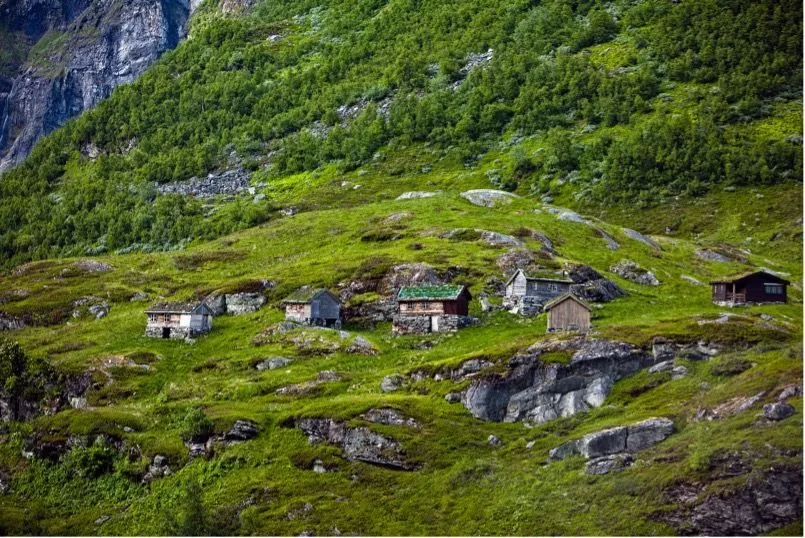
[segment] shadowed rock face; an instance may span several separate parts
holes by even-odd
[[[63,39],[46,52],[45,59],[34,65],[24,64],[14,73],[0,79],[0,172],[13,167],[27,156],[39,138],[60,126],[69,119],[94,106],[110,95],[114,88],[133,81],[165,52],[175,47],[184,36],[187,21],[197,2],[186,0],[134,0],[123,2],[112,0],[80,0],[76,2],[61,0],[28,0],[0,6],[0,21],[6,22],[12,31],[22,32],[34,42],[49,31],[62,32]]]
[[[632,345],[604,340],[586,340],[580,337],[567,340],[551,340],[537,343],[528,350],[527,354],[516,356],[509,361],[508,368],[504,373],[479,374],[464,394],[463,401],[466,408],[476,417],[484,420],[513,422],[523,420],[539,423],[588,411],[603,404],[615,381],[650,365],[652,361],[646,352]],[[571,363],[567,365],[541,362],[541,354],[558,351],[572,353]]]
[[[677,503],[681,500],[682,507],[672,511],[657,512],[654,517],[658,520],[666,522],[683,535],[727,536],[754,535],[770,532],[802,517],[802,469],[791,467],[773,467],[752,477],[744,486],[729,492],[706,496],[701,494],[694,488],[681,499],[671,491],[667,490],[666,495],[671,502]]]
[[[306,418],[298,421],[298,426],[307,436],[310,443],[324,442],[341,447],[347,459],[371,464],[396,470],[416,470],[415,466],[405,461],[404,452],[399,442],[393,439],[383,436],[363,427],[353,428],[347,427],[344,423],[325,418]]]

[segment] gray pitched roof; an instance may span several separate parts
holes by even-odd
[[[145,311],[147,314],[158,313],[183,314],[200,313],[212,314],[208,306],[202,302],[174,302],[172,303],[157,303],[153,305]]]
[[[340,302],[339,299],[328,290],[324,288],[311,288],[306,286],[301,288],[282,300],[282,303],[303,304],[309,303],[323,294],[328,294],[335,302]]]
[[[583,306],[586,310],[591,311],[591,307],[585,302],[573,294],[571,293],[566,293],[559,296],[547,303],[543,306],[543,310],[547,311],[558,305],[568,299],[572,300]]]
[[[518,269],[518,270],[514,272],[512,276],[506,281],[505,285],[508,286],[515,278],[518,274],[522,273],[527,281],[554,282],[556,283],[573,284],[575,281],[567,279],[562,279],[546,277],[532,277],[527,275],[522,269]]]

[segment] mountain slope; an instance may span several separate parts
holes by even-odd
[[[338,162],[339,170],[351,170],[409,147],[436,147],[472,167],[490,150],[501,161],[484,167],[493,183],[526,194],[574,194],[574,203],[658,205],[677,195],[696,196],[720,186],[797,183],[801,175],[801,31],[799,2],[712,2],[583,2],[574,8],[563,2],[530,3],[509,1],[412,4],[366,0],[362,2],[328,2],[316,7],[307,2],[259,3],[251,15],[232,18],[208,13],[197,25],[197,35],[170,54],[136,83],[122,88],[99,107],[48,138],[26,164],[0,181],[3,204],[0,250],[16,262],[78,252],[82,249],[170,248],[186,238],[207,237],[265,220],[268,211],[255,208],[246,219],[224,210],[205,222],[209,211],[162,193],[171,191],[165,184],[227,171],[262,184]],[[178,213],[193,215],[191,223],[177,218],[155,233],[150,223]],[[55,231],[69,214],[81,224]]]
[[[97,258],[95,263],[60,260],[22,265],[0,283],[6,314],[38,324],[12,333],[30,356],[48,358],[82,393],[75,409],[63,402],[55,414],[7,424],[8,436],[0,448],[0,470],[8,487],[0,515],[5,533],[124,534],[168,533],[345,534],[627,534],[682,533],[799,532],[796,489],[787,488],[788,473],[801,477],[802,396],[790,398],[796,414],[776,423],[755,416],[788,385],[801,385],[801,263],[773,253],[750,254],[745,263],[701,260],[692,242],[652,235],[660,251],[628,236],[623,228],[596,221],[591,225],[563,220],[547,206],[524,199],[490,209],[473,205],[445,182],[435,197],[310,210],[179,253],[130,254]],[[399,277],[397,264],[427,262],[439,273],[498,304],[495,287],[512,252],[531,252],[546,272],[570,262],[587,263],[627,291],[627,296],[594,308],[595,339],[632,343],[650,357],[657,340],[717,349],[715,358],[676,358],[687,374],[680,378],[644,370],[616,382],[601,408],[540,424],[488,422],[474,418],[462,404],[449,404],[444,397],[507,370],[510,359],[527,356],[531,344],[549,342],[543,317],[523,318],[504,312],[484,313],[474,301],[471,312],[481,323],[452,335],[391,338],[390,324],[359,315],[389,293],[383,286]],[[129,300],[144,292],[148,301],[190,299],[219,289],[223,294],[262,289],[270,304],[250,315],[216,317],[213,332],[191,344],[144,338],[144,302]],[[549,451],[570,438],[656,416],[671,417],[677,430],[666,441],[637,455],[631,468],[601,476],[583,475],[584,458],[548,462]],[[340,447],[308,442],[297,424],[305,418],[335,419],[398,441],[416,470],[400,471],[348,459]],[[726,320],[701,282],[763,264],[792,275],[791,304],[734,309]],[[329,287],[348,299],[347,337],[322,329],[278,331],[280,299],[305,284]],[[181,436],[212,427],[218,436],[230,430],[237,419],[253,421],[260,433],[240,445],[217,442],[205,457],[191,458]],[[623,259],[633,260],[659,277],[660,286],[641,286],[612,274],[608,267]],[[494,247],[472,233],[446,234],[458,228],[487,230],[519,237],[525,248]],[[418,427],[378,424],[360,417],[369,410],[386,408],[414,419]],[[762,491],[772,481],[779,517],[745,497],[745,488]],[[165,456],[173,475],[140,484],[156,456]],[[449,374],[472,360],[486,365],[481,377]],[[390,394],[381,390],[381,381],[390,374],[403,374],[404,387]],[[259,370],[255,366],[275,356],[292,360],[280,368]],[[104,301],[109,314],[99,320],[82,309]],[[360,335],[375,352],[346,349]],[[558,352],[540,357],[546,367],[569,358]],[[535,230],[550,238],[556,253],[546,254]],[[614,238],[621,248],[613,252],[595,228]],[[374,190],[371,176],[361,178],[364,199]],[[487,444],[491,433],[502,440],[501,447]],[[730,511],[762,515],[734,519]],[[90,386],[77,381],[91,375]]]
[[[211,1],[194,13],[192,37],[90,111],[42,139],[26,161],[0,178],[0,456],[0,529],[4,534],[161,535],[468,535],[689,535],[802,534],[802,350],[801,15],[797,2],[532,1],[289,0],[284,2]],[[545,316],[523,317],[502,310],[502,285],[515,268],[550,277],[568,271],[590,295],[594,333],[585,338],[546,334]],[[392,337],[390,320],[399,286],[422,281],[468,285],[476,324],[452,334]],[[204,300],[219,306],[221,296],[261,307],[247,314],[217,316],[211,333],[190,342],[145,338],[146,309],[151,302]],[[712,305],[709,281],[762,267],[791,281],[788,303],[729,309]],[[340,331],[283,324],[282,299],[303,285],[328,288],[344,300],[345,323]],[[625,261],[652,273],[660,285],[638,284]],[[586,455],[572,453],[584,437],[600,441]]]

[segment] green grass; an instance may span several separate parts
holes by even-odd
[[[106,368],[113,381],[92,394],[88,411],[69,410],[12,428],[15,442],[0,446],[0,462],[14,473],[13,493],[7,496],[0,519],[10,533],[25,532],[20,510],[40,510],[37,533],[160,534],[169,518],[160,507],[194,480],[203,486],[201,498],[217,528],[246,533],[293,534],[300,532],[366,534],[667,534],[673,531],[650,516],[669,507],[661,489],[680,480],[703,480],[712,491],[735,486],[735,480],[716,479],[710,465],[720,450],[748,449],[759,462],[795,462],[785,450],[801,451],[802,403],[795,398],[796,416],[772,426],[751,426],[757,408],[721,422],[694,422],[696,409],[765,390],[770,402],[776,387],[801,381],[801,291],[792,287],[789,304],[738,308],[733,313],[747,316],[725,325],[697,324],[725,311],[711,304],[709,287],[688,284],[682,274],[704,281],[748,268],[749,264],[705,262],[692,253],[701,246],[686,235],[652,236],[663,248],[657,252],[627,237],[617,224],[596,223],[623,246],[613,253],[589,226],[559,220],[538,203],[526,198],[492,209],[476,207],[457,195],[467,176],[436,171],[385,182],[378,171],[360,176],[364,199],[332,182],[329,207],[300,187],[285,191],[282,203],[310,202],[306,211],[176,253],[141,253],[97,258],[115,267],[107,273],[75,274],[70,259],[40,262],[1,277],[0,297],[22,288],[31,294],[2,305],[12,315],[59,310],[87,294],[110,300],[112,309],[105,319],[79,318],[13,333],[30,354],[46,356],[61,368],[76,372],[101,367],[107,357],[127,357],[151,369]],[[495,260],[506,251],[471,237],[455,242],[439,237],[446,229],[477,228],[511,234],[524,227],[543,232],[556,243],[555,263],[586,262],[629,292],[626,297],[594,309],[593,323],[601,336],[648,346],[654,336],[721,342],[736,351],[712,362],[681,361],[691,373],[680,381],[645,371],[619,382],[602,408],[535,427],[474,420],[461,404],[448,404],[443,396],[467,384],[425,379],[390,395],[379,392],[385,374],[448,370],[471,358],[489,359],[501,370],[510,357],[546,336],[544,317],[523,319],[504,312],[485,315],[474,301],[470,310],[482,323],[453,335],[393,338],[387,322],[370,329],[347,325],[346,329],[371,341],[378,355],[346,354],[344,340],[323,332],[322,345],[337,344],[337,352],[320,354],[296,345],[296,335],[320,336],[316,330],[291,333],[254,345],[254,338],[283,317],[278,301],[304,284],[333,289],[355,278],[379,277],[393,264],[422,261],[438,269],[465,268],[457,280],[477,295],[490,277],[503,278]],[[214,331],[192,344],[144,338],[144,303],[127,300],[137,291],[149,293],[149,301],[193,298],[216,289],[238,289],[260,279],[273,280],[268,305],[254,314],[215,318]],[[372,407],[390,406],[420,422],[421,430],[374,425],[370,428],[400,440],[410,461],[424,465],[418,472],[396,472],[345,461],[336,447],[309,445],[301,432],[288,426],[298,417],[326,416],[364,426],[358,416]],[[116,461],[114,471],[99,478],[76,476],[65,464],[31,463],[19,457],[19,442],[33,430],[57,438],[104,433],[138,446],[144,458],[165,454],[177,473],[146,488],[130,477],[146,460]],[[639,458],[652,463],[600,478],[581,475],[582,461],[575,459],[545,465],[549,449],[564,441],[601,429],[654,416],[670,416],[679,432]],[[221,433],[239,419],[255,420],[262,431],[255,440],[218,451],[210,461],[189,461],[181,440],[182,420],[189,408],[201,408]],[[749,263],[784,270],[799,287],[802,258],[783,255],[799,248],[784,235],[782,249],[749,253]],[[609,265],[628,258],[653,271],[663,284],[644,288],[610,274]],[[335,370],[341,378],[296,397],[276,394],[278,388],[313,380],[323,370]],[[411,215],[395,223],[398,239],[366,242],[364,230],[401,211]],[[736,199],[757,199],[750,190],[705,198],[711,212]],[[253,365],[271,355],[290,357],[294,362],[278,370],[258,372]],[[756,365],[732,375],[716,375],[714,367],[731,359]],[[440,197],[394,202],[399,193],[408,190],[444,190]],[[305,468],[317,457],[339,469],[321,476]],[[788,333],[757,327],[760,313],[770,314]],[[709,227],[709,235],[732,245],[726,222]],[[485,443],[491,433],[505,442],[496,449]],[[565,364],[569,357],[558,352],[544,359]],[[114,517],[99,527],[92,523],[103,514]],[[527,247],[538,251],[540,244],[526,236]],[[254,505],[237,508],[251,497]],[[355,301],[375,299],[370,293]],[[685,217],[699,218],[693,209]]]

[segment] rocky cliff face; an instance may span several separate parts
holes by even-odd
[[[17,2],[0,3],[0,20],[15,35],[35,43],[25,62],[5,76],[0,72],[0,172],[17,164],[27,156],[37,139],[63,124],[68,119],[97,104],[109,95],[115,87],[133,81],[166,51],[174,48],[185,35],[188,20],[199,0],[82,0],[71,2],[64,0],[22,0]]]

